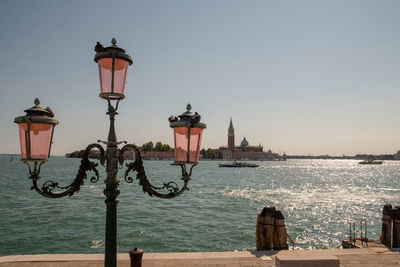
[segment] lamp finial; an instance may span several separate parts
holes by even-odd
[[[117,41],[116,40],[113,36],[111,43],[115,46],[116,46]]]
[[[40,103],[39,97],[38,99],[37,97],[34,101],[35,106],[37,107]]]
[[[189,111],[190,111],[192,107],[191,107],[190,103],[186,105],[188,106],[185,108]]]

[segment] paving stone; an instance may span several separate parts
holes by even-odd
[[[319,255],[296,256],[298,255],[279,255],[275,257],[275,261],[276,267],[318,267],[322,266],[327,267],[339,267],[340,265],[339,259],[337,257],[328,255],[323,255],[317,254]]]

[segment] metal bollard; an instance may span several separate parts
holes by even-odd
[[[134,248],[134,249],[129,251],[129,253],[131,261],[131,267],[142,267],[142,258],[144,251],[142,249]]]

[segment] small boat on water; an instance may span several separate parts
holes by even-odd
[[[358,163],[361,164],[369,164],[376,165],[380,165],[384,162],[380,161],[370,160],[365,160]]]
[[[219,164],[219,167],[239,167],[237,168],[246,167],[259,167],[259,165],[245,162],[240,162],[234,161],[233,163],[223,164]]]

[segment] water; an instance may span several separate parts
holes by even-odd
[[[260,168],[219,168],[217,161],[203,161],[195,168],[189,186],[191,190],[174,199],[161,199],[144,194],[136,181],[129,185],[122,178],[123,169],[119,175],[121,179],[118,209],[118,253],[124,253],[137,246],[148,252],[178,252],[255,250],[255,228],[257,215],[265,205],[274,205],[283,212],[290,236],[295,240],[297,249],[312,249],[337,248],[348,235],[348,219],[366,219],[368,226],[368,238],[379,239],[381,210],[384,204],[399,205],[400,181],[400,162],[388,161],[381,165],[359,165],[357,161],[347,160],[289,160],[285,162],[258,162]],[[30,190],[31,182],[28,178],[27,166],[17,160],[11,161],[9,156],[0,156],[0,197],[1,230],[0,235],[0,255],[55,253],[104,253],[105,209],[103,190],[105,174],[104,168],[99,169],[101,177],[97,183],[87,182],[75,196],[58,199],[47,199]],[[48,179],[58,181],[65,186],[75,177],[80,160],[62,157],[54,157],[42,167],[42,182]],[[145,161],[146,172],[151,182],[156,185],[173,180],[179,182],[180,167],[169,166],[170,161]]]

